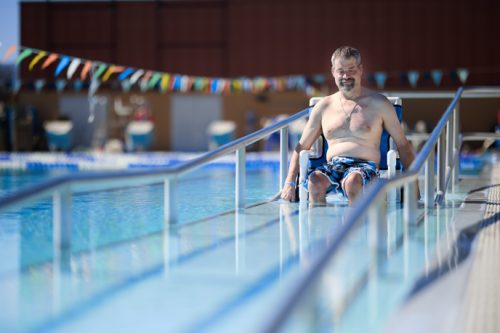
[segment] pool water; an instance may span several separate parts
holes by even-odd
[[[160,231],[164,228],[163,200],[164,188],[162,184],[151,185],[102,191],[73,194],[72,225],[73,251],[80,251],[93,247],[98,247],[146,235]],[[234,209],[234,166],[219,168],[209,167],[196,170],[193,175],[185,175],[178,181],[178,202],[179,222],[183,224],[215,216]],[[22,253],[21,268],[52,258],[52,204],[51,197],[25,207],[0,214],[0,235],[18,232],[22,239]],[[275,167],[247,171],[247,185],[246,196],[247,204],[266,201],[279,191],[279,176]],[[2,194],[6,195],[26,185],[44,181],[50,177],[54,177],[76,171],[62,170],[17,171],[1,170],[0,177],[2,184]]]

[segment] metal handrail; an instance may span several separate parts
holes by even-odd
[[[178,222],[176,196],[175,191],[177,179],[180,175],[202,166],[226,154],[236,152],[236,167],[235,204],[236,208],[243,208],[245,204],[245,157],[246,147],[279,130],[280,134],[280,190],[282,187],[287,173],[288,163],[288,127],[292,122],[309,115],[309,107],[281,121],[217,148],[191,160],[178,165],[150,170],[127,170],[119,172],[106,172],[87,174],[65,175],[53,178],[44,182],[27,186],[7,196],[0,199],[0,210],[19,206],[52,195],[53,201],[54,247],[59,250],[69,248],[71,243],[71,218],[72,194],[86,191],[108,189],[150,184],[163,182],[165,187],[164,206],[165,222],[172,224]]]
[[[376,221],[369,221],[377,225],[376,244],[371,249],[377,253],[387,253],[385,246],[387,246],[386,235],[383,231],[386,220],[385,214],[386,204],[382,202],[390,190],[403,186],[405,195],[404,208],[404,223],[412,223],[416,221],[417,183],[419,174],[423,167],[425,168],[425,179],[424,206],[428,207],[442,203],[447,187],[447,179],[452,178],[452,190],[458,180],[457,167],[460,146],[462,141],[459,132],[459,118],[458,105],[464,91],[469,91],[468,95],[489,97],[488,93],[499,95],[498,89],[493,91],[491,87],[485,89],[474,87],[469,88],[459,87],[445,112],[411,165],[405,172],[389,179],[382,179],[378,182],[372,184],[363,195],[356,202],[346,217],[346,221],[336,233],[324,252],[321,253],[311,268],[298,284],[265,328],[264,332],[277,332],[284,324],[307,291],[314,286],[323,270],[336,254],[352,232],[366,214]],[[437,146],[438,170],[436,189],[434,182],[434,154]]]

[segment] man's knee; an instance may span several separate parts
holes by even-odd
[[[310,174],[309,179],[309,186],[310,190],[317,191],[325,191],[329,184],[329,182],[324,175],[319,172],[314,172]]]
[[[357,173],[352,173],[345,179],[344,183],[344,187],[345,191],[348,195],[352,193],[352,194],[356,194],[362,189],[363,185],[363,183],[361,175]]]

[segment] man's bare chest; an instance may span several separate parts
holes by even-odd
[[[322,125],[323,133],[327,139],[336,139],[350,137],[362,137],[369,136],[373,133],[380,132],[382,128],[382,121],[376,110],[366,107],[357,106],[347,110],[337,107],[333,107],[322,114]]]

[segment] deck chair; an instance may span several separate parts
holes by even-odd
[[[301,151],[299,159],[300,170],[299,173],[299,200],[302,202],[308,200],[308,193],[303,185],[310,170],[315,168],[326,162],[326,153],[328,149],[328,145],[323,133],[313,145],[311,150],[307,150]],[[380,177],[391,177],[402,170],[402,165],[400,161],[393,141],[388,132],[384,129],[381,135],[380,152],[381,157],[379,165]],[[393,104],[395,111],[400,122],[402,122],[402,102],[400,97],[388,97],[389,101]],[[312,97],[309,102],[310,110],[322,97]],[[337,194],[337,200],[346,201],[346,199]],[[393,200],[400,200],[400,193],[398,192]]]

